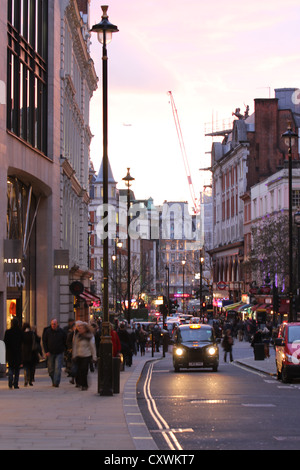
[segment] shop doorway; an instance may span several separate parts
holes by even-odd
[[[8,298],[6,302],[6,328],[9,329],[11,328],[11,321],[13,318],[17,318],[19,322],[19,325],[21,328],[22,324],[22,300],[21,296],[19,297],[16,296],[15,298]]]

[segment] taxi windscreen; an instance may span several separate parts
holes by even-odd
[[[208,328],[203,328],[196,329],[186,328],[188,329],[183,329],[178,331],[178,340],[182,342],[187,342],[200,341],[211,342],[214,340],[213,335],[212,329]]]

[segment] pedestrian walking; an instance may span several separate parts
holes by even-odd
[[[238,338],[240,342],[242,342],[244,337],[244,322],[241,320],[240,320],[237,326],[238,334]]]
[[[270,353],[269,349],[270,341],[270,331],[266,326],[263,330],[262,334],[262,338],[264,346],[265,359],[266,358],[270,358]]]
[[[71,375],[72,361],[72,355],[73,341],[76,330],[75,320],[74,323],[66,330],[65,328],[66,336],[66,347],[64,355],[65,363],[65,371],[68,377]]]
[[[132,363],[132,348],[131,343],[130,336],[128,332],[125,327],[125,324],[122,322],[118,331],[117,332],[120,340],[121,346],[121,351],[123,355],[124,361],[125,364],[129,367],[131,367]]]
[[[32,375],[32,382],[36,381],[35,380],[35,375],[36,367],[39,362],[41,357],[43,356],[41,344],[41,337],[37,334],[37,330],[36,326],[32,326],[31,329],[33,333],[34,337],[33,350],[33,356]]]
[[[161,336],[161,330],[158,324],[155,324],[152,331],[153,336],[156,349],[156,352],[160,352],[159,351]]]
[[[87,323],[79,321],[80,322],[76,322],[77,333],[74,337],[73,347],[72,351],[73,359],[75,362],[77,367],[76,382],[76,386],[81,388],[82,391],[88,390],[88,373],[91,360],[95,362],[97,361],[97,357],[95,344],[93,332]]]
[[[8,385],[10,389],[19,389],[19,377],[20,369],[22,358],[22,352],[23,332],[19,327],[19,323],[17,318],[13,318],[11,322],[11,328],[5,331],[4,340],[6,348],[6,360],[8,364]]]
[[[35,363],[36,358],[34,354],[35,340],[35,336],[33,331],[32,331],[29,323],[24,323],[22,329],[23,333],[22,352],[22,361],[24,372],[24,384],[25,388],[28,385],[33,386]]]
[[[70,383],[75,384],[76,367],[73,362],[73,357],[72,353],[73,349],[74,338],[77,331],[75,321],[71,329],[68,329],[68,332],[66,340],[66,344],[65,359],[66,367],[65,372],[67,373],[67,377],[71,377],[70,382]]]
[[[72,317],[68,319],[68,324],[62,329],[65,331],[66,335],[66,348],[64,354],[65,367],[65,371],[68,377],[71,375],[72,359],[72,345],[73,335],[75,328],[75,321]]]
[[[230,329],[228,329],[225,331],[225,335],[222,342],[222,346],[224,350],[224,362],[228,361],[227,360],[227,355],[229,352],[230,358],[230,362],[233,362],[232,348],[233,344],[233,340]]]
[[[147,339],[147,333],[144,328],[144,326],[143,324],[140,328],[139,333],[139,341],[141,356],[144,356],[145,354],[145,347]]]
[[[45,328],[42,339],[45,355],[47,358],[48,368],[48,372],[51,379],[53,387],[59,387],[61,379],[61,371],[63,363],[65,347],[66,347],[66,334],[64,330],[59,327],[57,319],[52,319],[49,327]]]
[[[119,357],[119,356],[121,353],[121,343],[119,337],[117,333],[114,329],[111,329],[112,347],[112,351],[113,357]]]

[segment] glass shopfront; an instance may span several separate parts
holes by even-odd
[[[36,293],[36,226],[35,222],[37,210],[37,206],[36,199],[33,193],[32,187],[25,184],[16,177],[10,176],[7,180],[7,239],[14,240],[21,240],[22,246],[22,270],[19,272],[7,272],[7,290],[6,313],[6,320],[7,328],[10,328],[11,319],[16,316],[21,324],[27,322],[32,325],[36,325],[36,307],[35,303]]]

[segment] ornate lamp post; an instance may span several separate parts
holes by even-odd
[[[288,147],[288,166],[289,200],[289,322],[292,322],[294,320],[293,307],[293,285],[294,281],[293,276],[293,231],[292,198],[292,148],[295,144],[298,135],[292,131],[291,126],[289,122],[287,131],[282,135],[285,143]]]
[[[130,270],[131,272],[131,243],[129,230],[130,220],[130,190],[131,182],[135,180],[130,174],[130,168],[127,168],[127,175],[122,179],[125,183],[127,187],[127,254],[127,291],[128,304],[127,315],[127,320],[130,324],[131,312],[131,281],[130,279],[131,275]]]
[[[123,242],[122,242],[119,240],[118,239],[117,246],[119,253],[119,308],[118,310],[121,314],[122,310],[122,254],[121,250],[123,246]]]
[[[185,314],[185,296],[184,298],[185,292],[184,293],[185,289],[185,267],[186,261],[184,260],[181,261],[183,268],[183,297],[182,297],[183,299],[182,304],[183,310],[183,314]]]
[[[115,254],[112,255],[113,269],[113,301],[114,311],[116,314],[116,306],[117,288],[117,272],[116,267],[117,255]],[[116,293],[116,297],[115,295]]]
[[[297,299],[296,303],[297,309],[299,309],[299,305],[300,285],[300,211],[298,210],[294,215],[294,222],[297,227],[297,243],[298,247],[297,256],[298,260],[297,273]],[[298,315],[298,310],[296,313],[296,319]]]
[[[202,254],[202,250],[200,250],[200,289],[199,293],[200,303],[200,314],[202,313],[202,309],[203,309],[202,305],[203,295],[203,268],[204,258]]]
[[[104,232],[103,249],[103,315],[102,332],[100,348],[100,361],[98,371],[98,390],[100,395],[105,396],[109,396],[113,395],[113,374],[112,347],[109,317],[108,270],[108,229],[107,225],[104,229],[106,236]],[[107,44],[112,40],[112,33],[118,32],[118,28],[109,22],[107,14],[108,6],[101,6],[103,14],[101,22],[93,26],[91,31],[97,33],[99,42],[102,44],[102,77],[103,99],[103,204],[106,208],[108,204],[108,112],[108,99],[107,63],[108,59],[107,52]]]

